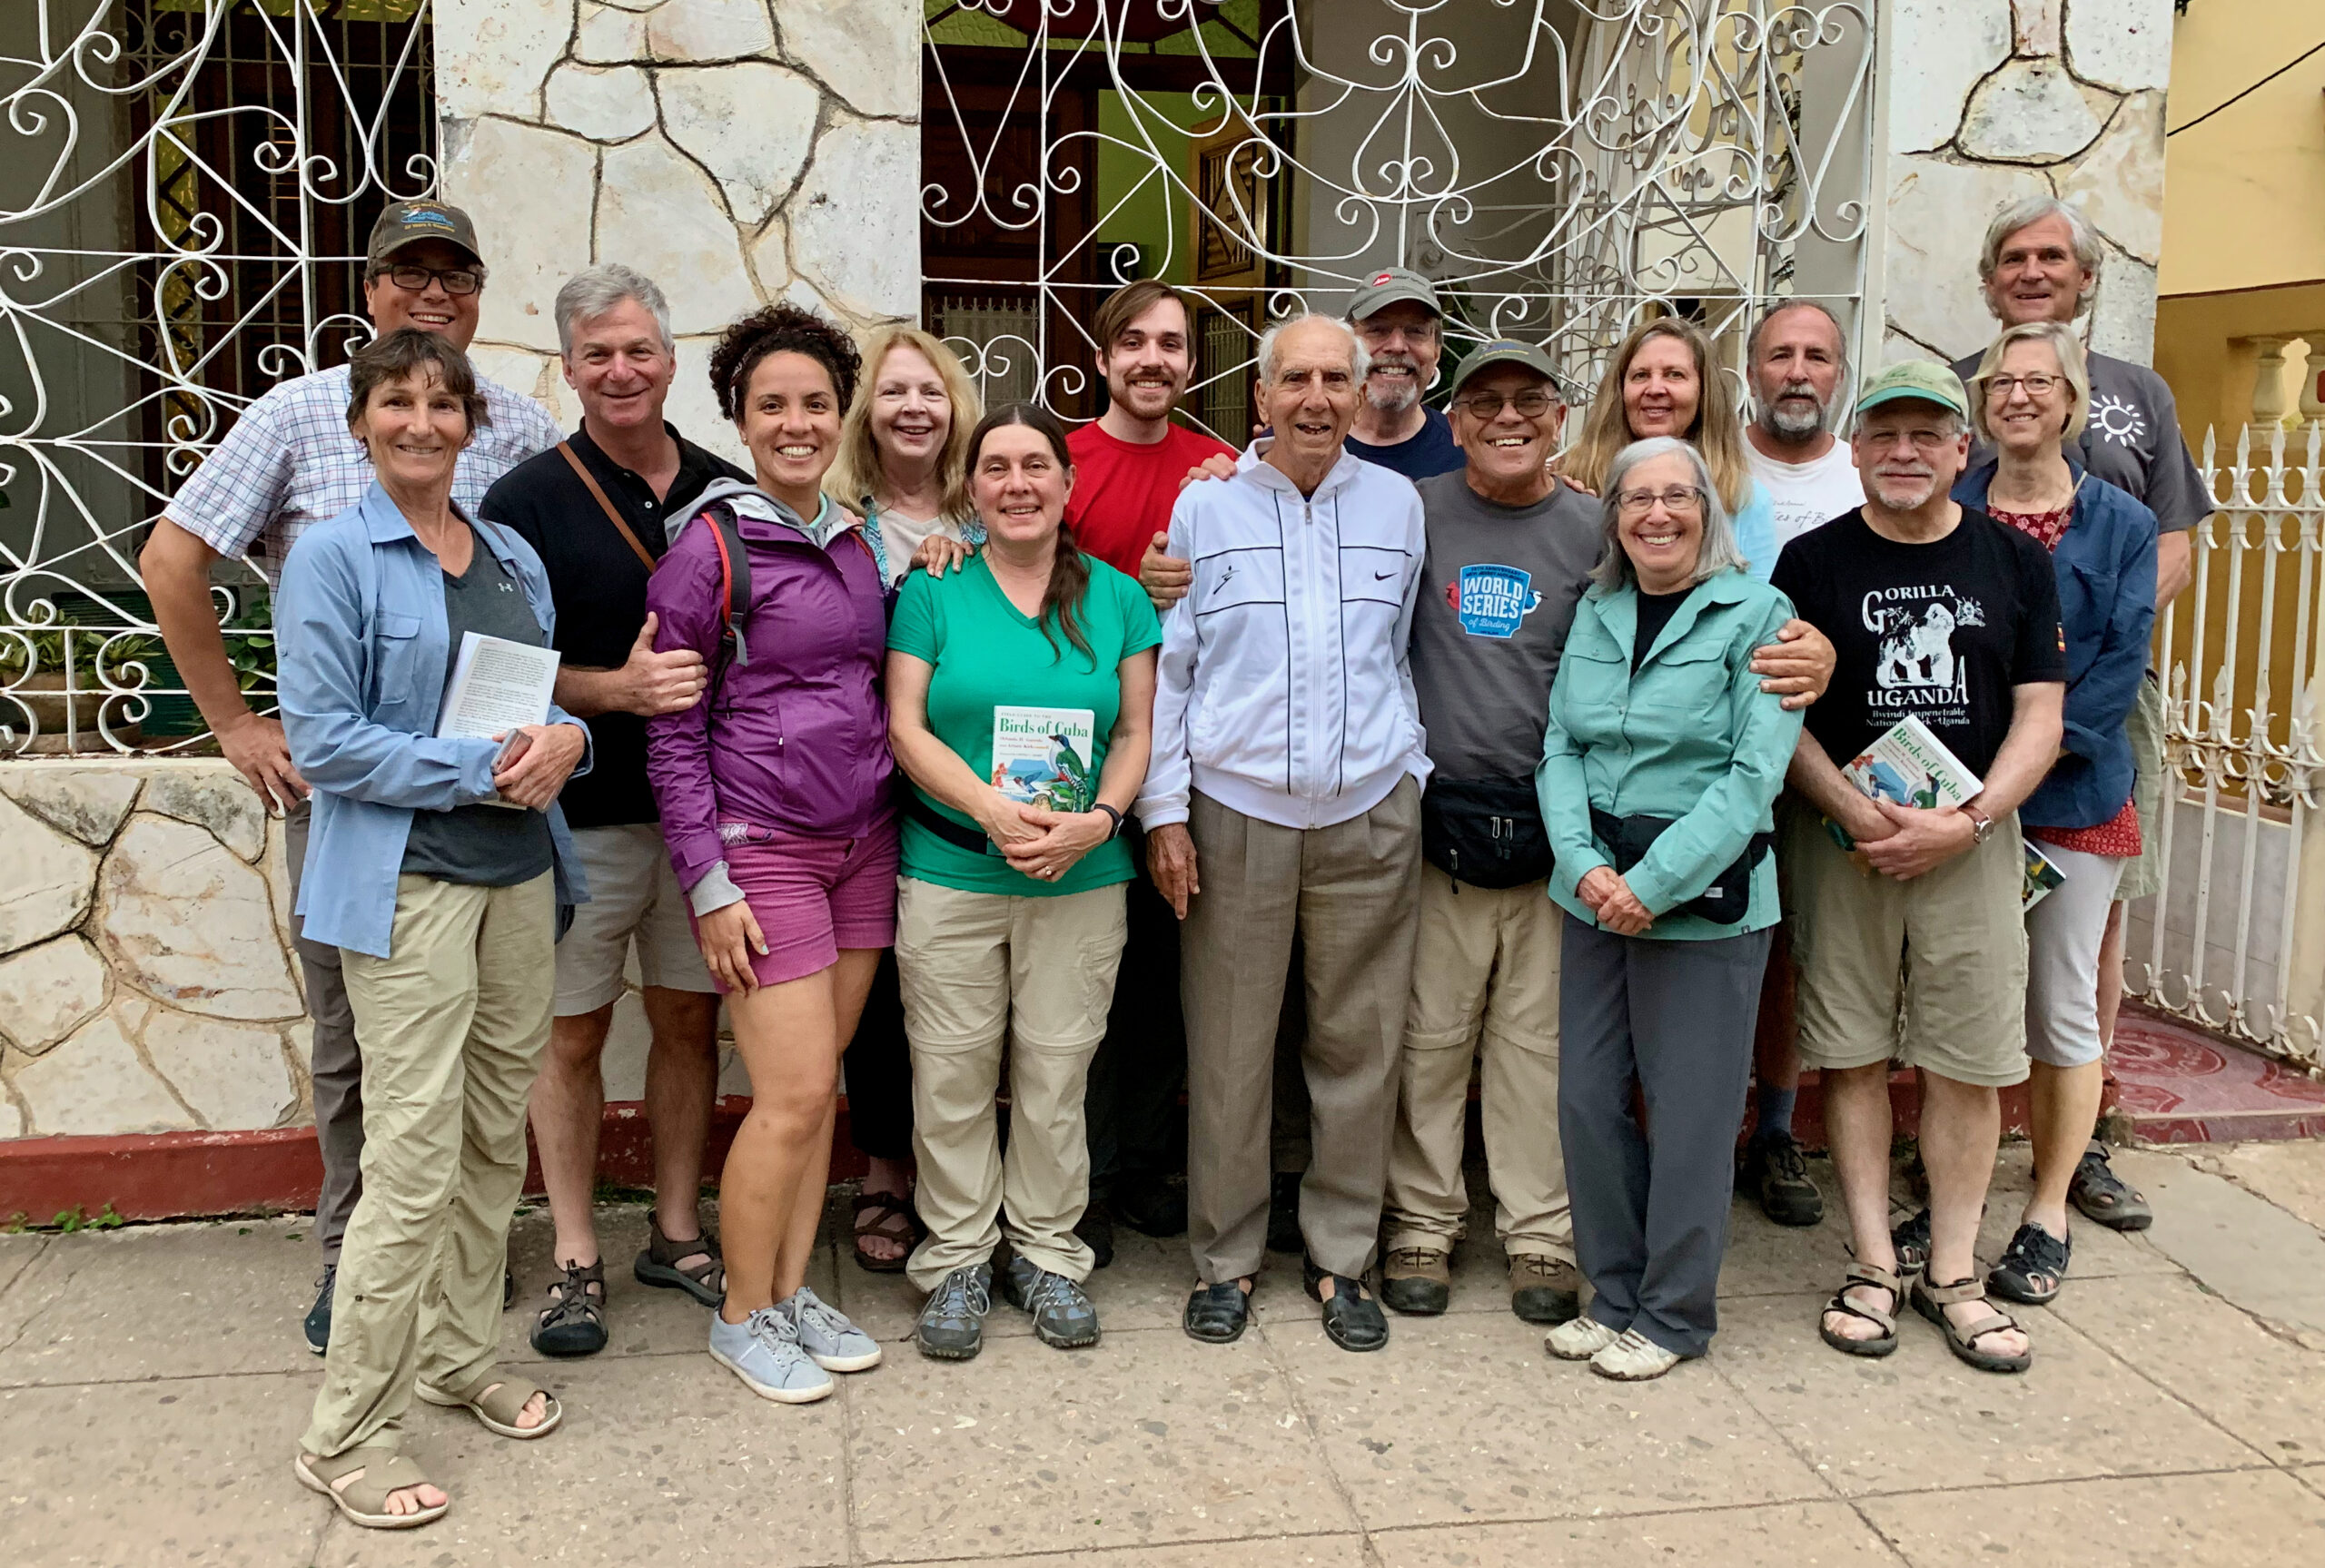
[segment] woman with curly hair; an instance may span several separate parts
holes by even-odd
[[[831,1372],[862,1371],[879,1363],[880,1346],[805,1284],[826,1192],[840,1051],[853,1033],[882,950],[893,944],[898,856],[885,712],[877,689],[886,636],[888,567],[858,518],[820,493],[860,371],[860,355],[846,331],[809,311],[776,303],[728,328],[711,357],[713,390],[751,456],[757,484],[721,480],[704,490],[648,586],[658,650],[696,649],[713,671],[707,700],[648,721],[648,769],[674,865],[707,962],[722,991],[754,1088],[753,1108],[737,1131],[720,1179],[727,1289],[710,1327],[709,1354],[764,1398],[808,1403],[832,1392]]]

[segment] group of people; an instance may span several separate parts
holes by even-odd
[[[975,1356],[996,1292],[1052,1346],[1093,1345],[1113,1220],[1189,1241],[1188,1336],[1236,1340],[1267,1249],[1290,1244],[1334,1344],[1379,1349],[1395,1312],[1443,1312],[1469,1208],[1461,1157],[1473,1070],[1512,1310],[1604,1376],[1648,1379],[1709,1348],[1730,1198],[1739,1182],[1781,1223],[1816,1224],[1824,1206],[1789,1125],[1801,1065],[1815,1066],[1855,1260],[1818,1321],[1835,1350],[1885,1355],[1908,1301],[1966,1363],[2013,1372],[2033,1353],[2006,1301],[2047,1302],[2068,1273],[2069,1209],[2126,1228],[2148,1218],[2093,1142],[2126,886],[2160,766],[2142,711],[2152,616],[2181,582],[2203,500],[2159,380],[2079,344],[2102,253],[2073,207],[2045,198],[1997,215],[1979,269],[2003,333],[1974,363],[1891,365],[1853,388],[1840,325],[1813,301],[1778,305],[1751,329],[1746,424],[1702,330],[1669,316],[1630,331],[1571,440],[1558,370],[1534,344],[1488,340],[1442,374],[1447,321],[1431,283],[1400,268],[1362,280],[1341,315],[1298,314],[1268,329],[1255,355],[1256,436],[1241,453],[1171,419],[1194,372],[1189,302],[1159,281],[1128,284],[1090,322],[1105,410],[1077,429],[1025,403],[984,410],[953,353],[915,328],[851,333],[787,303],[736,321],[709,364],[748,471],[689,441],[662,417],[676,365],[667,301],[650,279],[608,262],[568,281],[554,314],[581,423],[570,437],[468,362],[487,270],[469,215],[435,202],[392,205],[372,233],[364,283],[375,340],[257,401],[172,502],[143,557],[163,633],[228,759],[286,813],[326,1179],[316,1224],[326,1264],[305,1331],[327,1367],[296,1471],[360,1525],[424,1524],[450,1504],[401,1444],[413,1394],[524,1441],[557,1429],[560,1402],[494,1356],[529,1119],[553,1215],[555,1273],[529,1327],[545,1355],[601,1349],[610,1305],[590,1207],[606,1039],[632,962],[647,1016],[656,1200],[633,1277],[709,1308],[708,1353],[763,1397],[802,1404],[880,1362],[883,1348],[808,1285],[844,1073],[850,1132],[870,1162],[852,1242],[860,1267],[905,1272],[925,1298],[913,1338],[931,1358]],[[451,663],[470,631],[559,653],[546,719],[488,737],[436,734]],[[210,566],[238,556],[274,584],[281,719],[244,705],[209,606]],[[2010,1248],[1982,1279],[1971,1251],[1999,1140],[1998,1088],[2032,1077],[2036,1182]],[[1903,717],[1917,718],[1978,781],[1962,804],[1872,797],[1844,769]],[[754,1094],[720,1171],[717,1236],[699,1213],[722,1002]],[[1890,1226],[1891,1063],[1919,1069],[1928,1207]],[[2026,909],[2030,843],[2064,880]],[[2090,429],[2094,394],[2132,411]]]

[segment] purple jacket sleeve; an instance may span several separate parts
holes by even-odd
[[[648,770],[675,872],[691,897],[707,878],[715,885],[705,893],[722,893],[732,889],[718,833],[709,728],[715,688],[685,711],[651,717],[647,721]],[[656,650],[695,649],[715,671],[719,659],[721,582],[717,554],[710,542],[710,529],[688,527],[649,579],[647,607],[658,617]],[[717,895],[707,909],[696,899],[696,913],[704,913],[742,896],[737,889],[732,898]]]

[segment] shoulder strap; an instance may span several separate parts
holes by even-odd
[[[644,546],[613,505],[598,481],[570,446],[569,441],[560,439],[556,449],[564,458],[620,536],[650,573],[658,564],[656,558]]]
[[[719,558],[723,591],[719,609],[720,627],[734,664],[747,665],[747,651],[740,624],[747,616],[751,597],[751,576],[748,551],[741,537],[734,509],[716,502],[699,516],[711,526],[711,540]]]

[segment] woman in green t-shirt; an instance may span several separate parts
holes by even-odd
[[[930,1235],[913,1252],[906,1273],[929,1296],[915,1336],[925,1355],[959,1360],[976,1355],[994,1283],[991,1257],[1005,1231],[1014,1253],[1000,1287],[1045,1343],[1066,1348],[1097,1341],[1098,1317],[1082,1287],[1093,1257],[1073,1230],[1087,1205],[1090,1171],[1083,1106],[1088,1067],[1103,1035],[1125,932],[1124,888],[1133,871],[1118,833],[1148,767],[1159,622],[1137,583],[1078,549],[1062,514],[1073,480],[1064,429],[1048,411],[1020,402],[994,410],[967,444],[968,490],[988,536],[985,548],[954,574],[909,576],[892,620],[887,670],[893,751],[915,788],[903,830],[896,953],[913,1061],[918,1212]],[[998,1143],[994,1102],[1005,1041],[1009,1044],[1012,1135],[1004,1164]]]

